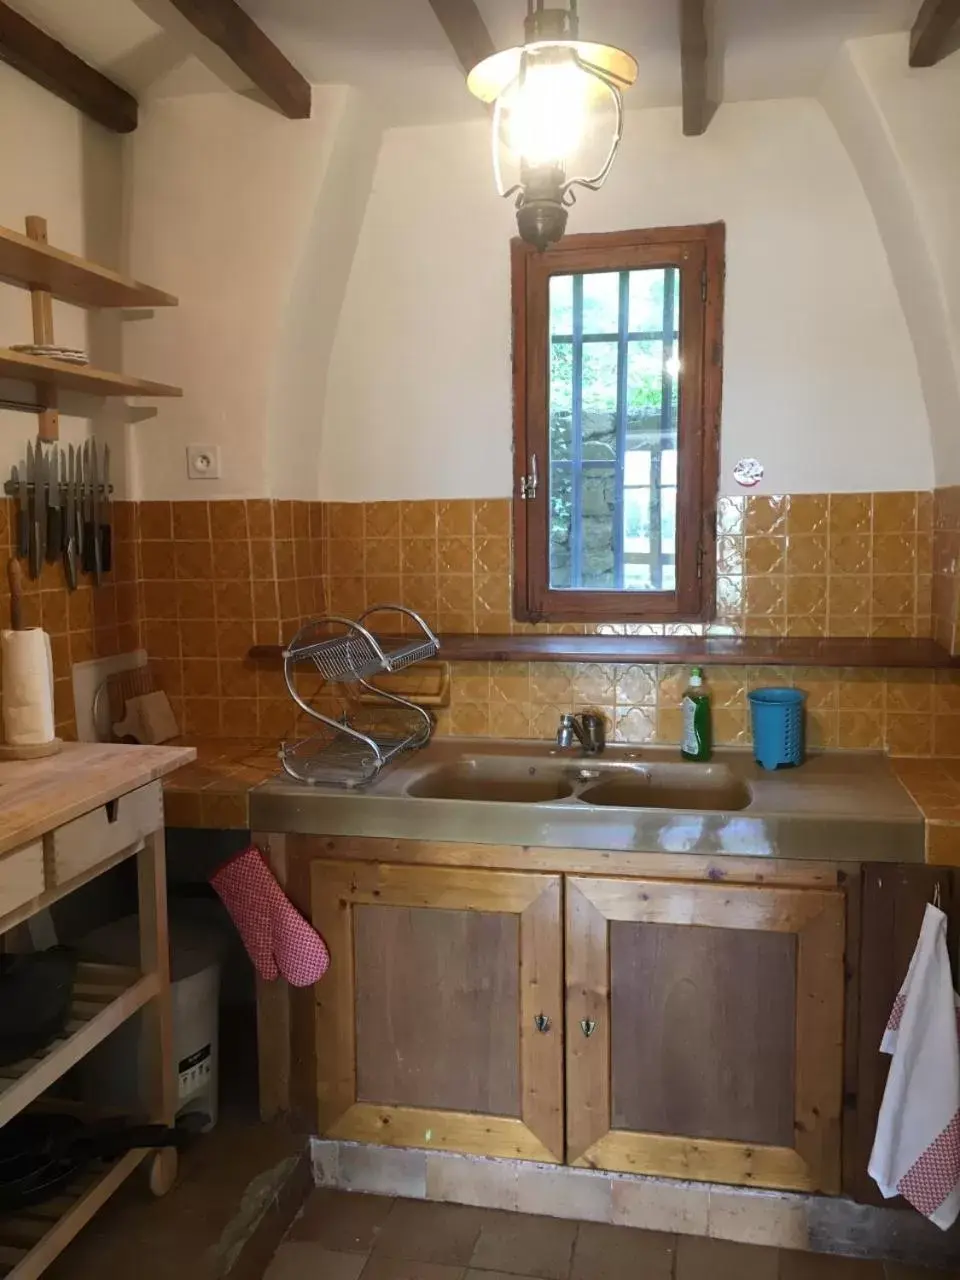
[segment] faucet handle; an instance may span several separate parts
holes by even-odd
[[[602,715],[591,713],[583,713],[581,719],[584,741],[584,749],[589,754],[599,754],[605,748],[605,722]]]

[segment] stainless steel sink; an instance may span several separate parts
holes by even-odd
[[[724,765],[698,764],[692,762],[681,764],[661,763],[603,774],[598,780],[583,787],[577,797],[586,804],[599,806],[725,812],[743,810],[751,803],[751,794],[746,784]]]
[[[406,793],[410,797],[498,803],[541,804],[563,802],[593,806],[708,811],[735,811],[744,809],[752,800],[748,787],[725,765],[657,762],[648,765],[560,756],[477,755],[430,768],[407,784]]]
[[[574,794],[577,774],[568,762],[538,761],[532,763],[518,759],[480,758],[461,761],[432,769],[413,781],[406,789],[406,795],[423,798],[510,803],[541,803],[567,799]]]

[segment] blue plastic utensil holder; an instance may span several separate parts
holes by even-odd
[[[767,688],[749,693],[755,759],[761,767],[768,770],[799,765],[804,760],[804,704],[806,695],[801,689]]]

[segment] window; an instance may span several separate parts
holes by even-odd
[[[517,497],[515,505],[515,614],[533,621],[706,620],[712,615],[715,577],[715,511],[717,486],[724,228],[718,225],[568,237],[542,254],[517,239],[513,243],[514,432]]]

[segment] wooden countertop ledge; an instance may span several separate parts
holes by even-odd
[[[193,761],[197,753],[192,746],[133,746],[85,743],[66,743],[60,754],[40,760],[0,762],[0,854],[37,839],[46,832],[122,795],[170,773]]]

